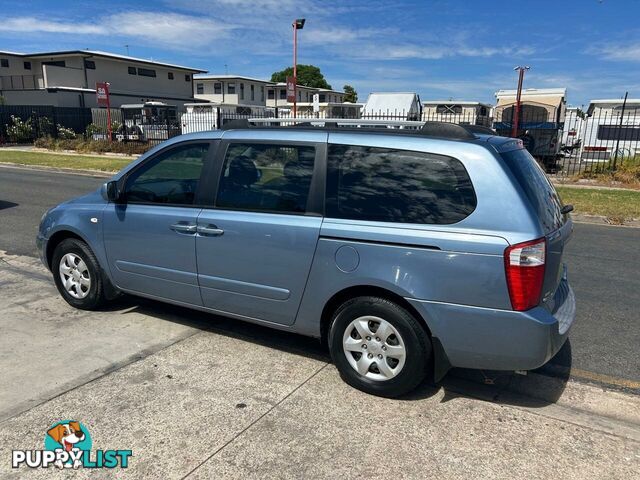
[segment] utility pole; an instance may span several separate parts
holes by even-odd
[[[517,137],[517,134],[519,126],[519,118],[521,106],[521,96],[524,77],[525,71],[531,68],[528,66],[518,66],[513,69],[519,72],[518,88],[517,89],[515,110],[512,121],[512,130],[511,135],[513,138]]]
[[[625,112],[628,94],[628,90],[625,94],[622,106],[619,125],[615,151],[613,165],[613,170],[616,170],[618,155],[619,151],[620,137],[622,133],[623,123],[623,119]]]
[[[292,23],[293,31],[293,71],[294,85],[293,92],[294,90],[293,113],[293,118],[296,118],[297,110],[297,31],[303,28],[306,20],[303,18],[301,19],[297,19]]]

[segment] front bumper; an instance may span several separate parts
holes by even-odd
[[[45,267],[50,268],[47,261],[46,254],[47,238],[39,232],[36,238],[36,247],[38,251],[40,260],[43,263]]]
[[[561,282],[552,300],[545,306],[539,306],[524,312],[432,302],[413,299],[407,299],[425,319],[433,335],[440,343],[451,367],[493,370],[533,370],[545,364],[560,350],[567,337],[576,313],[575,296],[565,277]]]

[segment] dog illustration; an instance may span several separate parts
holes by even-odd
[[[73,421],[69,421],[71,422],[58,424],[47,431],[48,435],[61,445],[64,450],[68,452],[77,452],[80,450],[73,446],[85,439],[85,435],[80,426],[79,422]],[[74,469],[82,465],[81,460],[75,460],[73,464]],[[60,468],[64,468],[63,461],[59,460],[54,464]]]

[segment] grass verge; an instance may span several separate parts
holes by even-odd
[[[623,223],[630,220],[636,219],[640,219],[640,191],[615,190],[588,188],[581,188],[561,186],[557,186],[556,188],[562,199],[563,203],[574,205],[574,213],[579,214],[599,215],[607,217],[614,223]]]
[[[43,152],[37,152],[6,150],[0,150],[0,163],[12,163],[24,165],[43,166],[87,170],[95,170],[107,172],[116,172],[126,165],[131,162],[131,159],[114,157],[100,156],[54,154]]]

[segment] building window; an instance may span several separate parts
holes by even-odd
[[[265,88],[263,87],[261,87],[261,101],[264,102],[265,100]]]
[[[132,66],[128,67],[128,73],[131,75],[135,75],[137,74],[136,69],[135,67],[130,67]]]
[[[250,91],[251,101],[254,101],[255,99],[255,87],[252,83],[250,86]]]
[[[140,76],[152,77],[156,77],[156,72],[154,69],[138,68],[137,71]]]
[[[204,92],[204,84],[202,83],[197,83],[196,86],[196,93],[199,94],[203,94]]]
[[[326,94],[319,94],[319,102],[321,103],[325,103],[326,101]]]
[[[244,100],[244,83],[240,83],[240,99],[243,100]]]
[[[273,89],[269,89],[267,95],[268,95],[268,99],[271,100],[275,99],[275,93]]]
[[[227,88],[227,93],[230,94],[235,94],[235,83],[228,83]]]
[[[286,91],[286,89],[280,89],[279,99],[285,99],[286,101],[287,96]]]
[[[63,60],[59,60],[61,61],[50,61],[42,62],[43,65],[53,66],[62,67],[66,67],[66,62]]]
[[[8,68],[9,67],[9,63],[8,59],[6,59],[2,58],[4,59],[0,59],[0,66],[4,68]]]
[[[186,82],[190,82],[191,80],[191,76],[189,74],[185,74],[185,80]]]
[[[95,61],[85,59],[84,61],[84,65],[86,69],[90,69],[95,70],[96,68],[96,66]]]
[[[170,80],[174,80],[174,76],[173,72],[168,72],[168,79]]]
[[[440,104],[442,105],[437,105],[436,109],[436,113],[439,114],[452,114],[457,115],[462,114],[462,105],[461,105]]]
[[[218,94],[216,95],[222,94],[222,83],[216,82],[218,83],[214,83],[214,94]]]
[[[301,103],[302,99],[302,91],[298,90],[298,101],[300,101]]]
[[[24,69],[27,70],[31,70],[31,62],[29,61],[25,61],[24,64]]]

